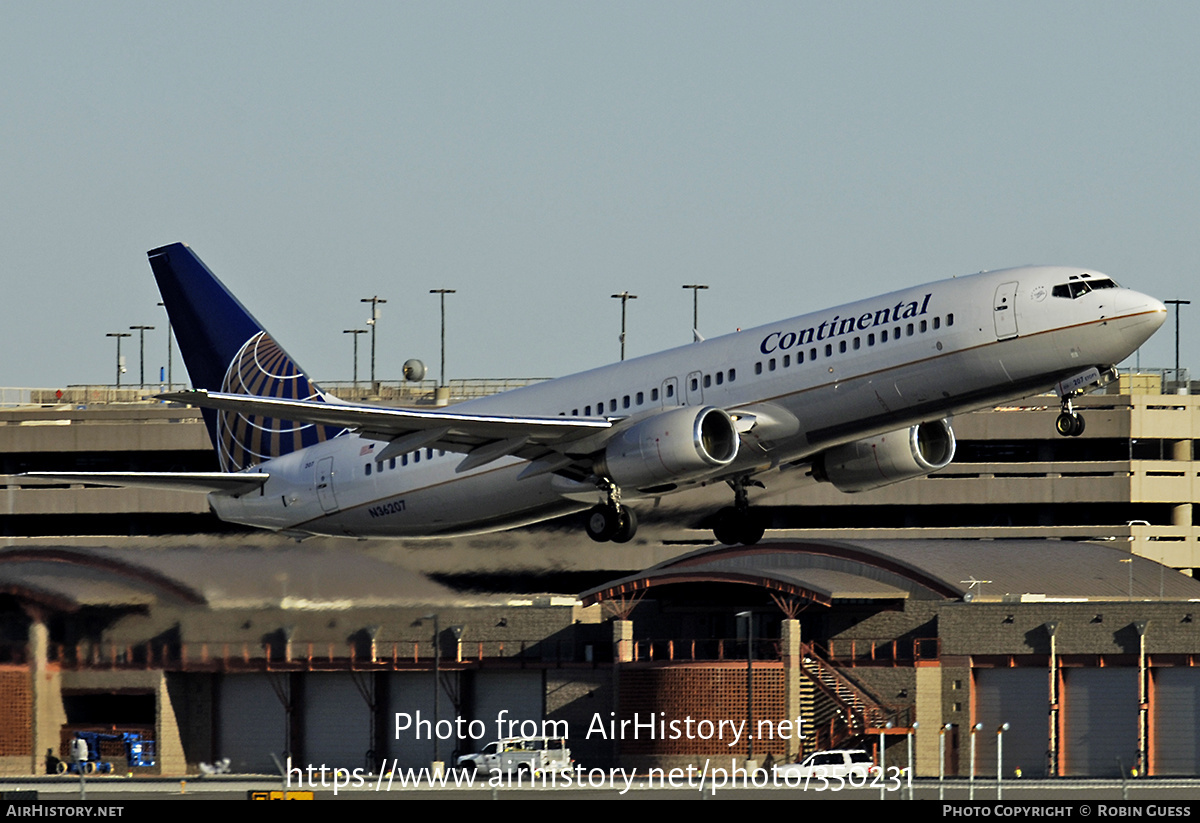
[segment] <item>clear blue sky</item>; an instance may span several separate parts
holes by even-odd
[[[50,386],[113,381],[112,332],[147,323],[148,373],[165,362],[164,319],[144,252],[158,244],[187,241],[316,379],[349,378],[352,342],[342,329],[364,325],[363,296],[388,298],[379,327],[379,372],[393,378],[407,356],[438,361],[437,287],[457,288],[448,301],[449,377],[554,376],[616,360],[620,311],[610,293],[630,290],[628,353],[641,354],[690,341],[691,295],[681,284],[703,282],[699,324],[706,337],[950,275],[1031,262],[1089,266],[1158,297],[1197,300],[1184,314],[1183,362],[1200,371],[1200,241],[1200,3],[651,2],[455,3],[8,2],[0,6],[0,139],[3,386]],[[1174,329],[1169,325],[1143,350],[1142,365],[1171,365]]]

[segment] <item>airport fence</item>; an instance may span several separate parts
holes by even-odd
[[[70,669],[263,670],[346,670],[384,668],[405,669],[430,667],[435,656],[431,640],[371,643],[363,640],[338,643],[257,643],[235,642],[126,644],[97,642],[51,645],[48,650],[49,661]],[[442,642],[439,661],[443,665],[484,666],[497,663],[596,664],[613,661],[613,644],[551,638],[536,640]],[[684,639],[676,638],[629,640],[630,649],[617,649],[618,658],[637,663],[672,662],[746,662],[748,649],[745,639],[726,638]],[[859,640],[833,641],[816,649],[821,656],[837,666],[904,665],[938,657],[937,639],[902,640]],[[750,652],[754,661],[778,661],[783,658],[779,639],[756,639]],[[0,663],[28,663],[24,644],[4,644],[0,646]]]
[[[69,385],[64,388],[22,387],[0,387],[0,408],[82,406],[127,403],[160,403],[156,395],[172,391],[181,391],[187,389],[187,384],[179,383],[172,384],[156,383],[142,386],[88,385]]]
[[[96,642],[49,645],[47,660],[69,670],[149,670],[243,672],[266,671],[353,671],[430,669],[435,659],[431,641],[411,641],[373,644],[363,641],[344,643],[265,643],[153,643],[127,644]],[[441,643],[440,666],[468,668],[489,665],[556,665],[597,662],[577,641],[548,639],[480,642]],[[0,663],[28,664],[28,649],[21,644],[0,645]]]
[[[545,381],[550,378],[451,379],[445,387],[439,387],[436,381],[334,381],[320,384],[323,390],[349,402],[411,406],[446,405],[487,396]],[[144,385],[74,384],[59,388],[33,387],[0,387],[0,409],[36,406],[84,406],[129,403],[161,403],[157,396],[165,393],[184,391],[190,387],[187,383],[149,383]]]
[[[406,406],[446,405],[492,395],[546,381],[550,378],[497,378],[451,379],[446,386],[439,388],[437,381],[366,381],[350,382],[336,381],[319,383],[323,390],[349,402],[373,403]]]
[[[910,665],[923,660],[936,660],[940,655],[940,638],[911,638],[906,640],[861,638],[841,639],[831,638],[826,644],[813,644],[817,651],[826,659],[840,666],[893,665]]]

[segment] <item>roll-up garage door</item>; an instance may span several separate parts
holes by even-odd
[[[280,755],[285,751],[287,736],[287,720],[285,710],[277,689],[286,697],[288,693],[288,675],[245,674],[222,676],[218,684],[218,734],[215,754],[218,759],[230,758],[232,771],[244,773],[277,774],[277,770],[270,754]]]
[[[311,765],[350,769],[374,767],[368,760],[372,719],[368,704],[350,673],[311,673],[306,675],[304,717],[304,750],[306,761]],[[367,691],[372,688],[372,675],[360,676],[360,683]]]
[[[1137,762],[1137,721],[1138,711],[1137,670],[1129,667],[1064,669],[1062,704],[1064,748],[1063,766],[1067,776],[1115,777],[1132,769]]]
[[[1049,674],[1046,668],[1006,668],[1002,669],[976,669],[974,674],[975,694],[975,722],[983,723],[983,729],[977,733],[977,775],[994,777],[997,769],[997,729],[1005,722],[1011,727],[1003,736],[1003,769],[1005,778],[1011,777],[1019,768],[1024,777],[1040,777],[1046,775],[1049,738]],[[965,775],[969,769],[969,730],[960,733],[960,771]]]
[[[433,672],[391,673],[388,685],[389,697],[385,739],[380,745],[390,758],[402,768],[417,768],[429,766],[434,757],[434,743],[430,738],[430,730],[422,729],[419,736],[414,727],[418,718],[431,724],[434,718]],[[448,684],[449,692],[443,689],[440,696],[439,717],[444,721],[454,721],[457,713],[451,698],[459,690],[457,673],[442,673],[442,682]],[[439,741],[438,754],[445,764],[453,765],[453,753],[463,745],[453,738]],[[408,728],[396,733],[396,713],[407,715]]]
[[[520,721],[535,721],[539,726],[543,717],[544,695],[543,673],[539,671],[477,671],[473,673],[471,711],[472,717],[483,722],[487,727],[489,740],[497,737],[524,736],[535,724],[525,724],[526,728],[522,730]],[[510,726],[509,721],[517,721],[516,725]]]
[[[1151,761],[1151,775],[1200,775],[1200,670],[1188,667],[1151,669],[1152,674]]]

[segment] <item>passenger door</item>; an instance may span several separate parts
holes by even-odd
[[[1019,283],[1014,281],[1002,284],[996,289],[993,313],[996,333],[998,340],[1002,340],[1014,337],[1018,334],[1016,311],[1016,295]]]
[[[314,485],[318,498],[323,510],[327,513],[332,513],[338,509],[333,483],[332,457],[327,457],[319,460],[314,470]]]

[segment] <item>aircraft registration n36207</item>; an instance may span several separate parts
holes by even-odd
[[[195,390],[163,397],[201,407],[223,471],[207,473],[42,473],[31,475],[81,483],[203,490],[217,515],[227,521],[303,536],[420,537],[495,531],[588,509],[587,532],[595,541],[629,541],[636,531],[635,503],[703,483],[727,482],[732,503],[717,513],[715,534],[723,543],[756,543],[767,523],[750,505],[748,488],[762,484],[758,477],[784,466],[808,466],[813,476],[848,493],[927,475],[949,464],[955,453],[951,416],[1052,390],[1060,397],[1059,434],[1078,437],[1085,425],[1070,399],[1112,380],[1117,365],[1164,323],[1165,305],[1090,269],[1037,265],[969,275],[910,288],[444,408],[405,409],[345,403],[321,391],[187,246],[173,243],[148,254]]]

